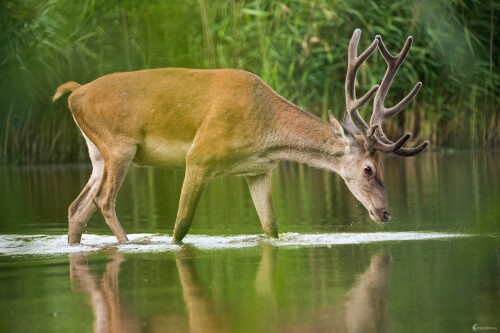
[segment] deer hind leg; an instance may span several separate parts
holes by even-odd
[[[91,176],[83,190],[70,206],[68,210],[68,220],[69,224],[68,237],[68,244],[76,244],[80,243],[83,232],[89,219],[96,209],[93,198],[99,187],[101,181],[103,170],[104,162],[101,154],[97,147],[84,135],[88,147],[89,153],[93,168]]]
[[[196,207],[205,187],[208,182],[209,178],[204,170],[198,167],[187,166],[182,188],[174,231],[173,240],[174,243],[181,243],[182,240],[188,232],[192,223]]]
[[[267,172],[267,173],[259,175],[246,177],[249,187],[251,195],[263,229],[267,236],[274,238],[278,238],[278,227],[272,203],[271,190],[271,171]]]
[[[116,197],[120,187],[124,179],[128,169],[136,153],[136,146],[132,149],[125,147],[122,148],[114,147],[114,151],[119,151],[121,154],[110,154],[110,156],[104,154],[104,168],[99,188],[93,199],[97,207],[99,207],[108,225],[120,243],[121,242],[126,242],[128,239],[117,217],[115,209]]]

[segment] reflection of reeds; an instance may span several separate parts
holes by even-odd
[[[343,106],[343,80],[348,39],[356,26],[364,30],[363,43],[367,43],[376,34],[381,34],[392,51],[404,41],[407,35],[414,35],[415,41],[409,58],[392,88],[390,100],[398,98],[407,92],[416,81],[424,81],[424,87],[419,97],[398,121],[387,124],[387,131],[395,134],[403,128],[411,128],[419,137],[430,137],[433,144],[460,147],[464,145],[496,145],[500,142],[498,89],[500,74],[498,59],[493,56],[499,53],[500,35],[494,33],[494,23],[498,16],[500,4],[492,1],[471,3],[463,0],[414,2],[409,0],[359,1],[339,1],[334,5],[328,0],[313,1],[299,0],[286,3],[260,0],[247,2],[190,0],[186,1],[122,1],[118,4],[110,2],[88,1],[84,4],[68,0],[42,0],[35,6],[25,2],[3,1],[0,5],[2,16],[0,40],[0,95],[0,157],[2,162],[57,162],[84,158],[85,149],[64,103],[51,107],[49,98],[57,85],[70,79],[84,83],[109,72],[158,67],[231,67],[249,70],[259,75],[282,95],[319,115],[332,107],[340,117]],[[360,86],[367,87],[379,81],[386,66],[377,54],[359,73]]]

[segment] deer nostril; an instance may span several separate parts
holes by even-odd
[[[389,212],[388,211],[384,211],[383,214],[383,220],[384,222],[388,222],[390,220],[391,216]]]

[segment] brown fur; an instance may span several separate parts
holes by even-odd
[[[58,87],[52,99],[52,101],[56,101],[64,94],[68,92],[71,92],[81,87],[81,85],[75,82],[71,81],[70,81]]]
[[[90,215],[98,206],[119,242],[127,239],[114,210],[116,195],[131,162],[160,167],[186,169],[174,234],[174,241],[180,241],[189,230],[197,203],[206,184],[214,177],[224,175],[245,175],[263,228],[269,236],[277,237],[278,231],[270,194],[270,177],[272,169],[281,160],[295,161],[339,173],[359,200],[369,209],[373,210],[372,218],[380,219],[387,206],[381,175],[379,154],[368,154],[361,143],[350,139],[335,119],[330,123],[326,123],[282,98],[258,77],[248,72],[232,70],[155,69],[133,72],[109,74],[82,86],[74,82],[68,82],[57,89],[54,101],[66,92],[73,91],[69,98],[69,106],[75,120],[86,139],[94,168],[93,174],[86,187],[69,208],[69,243],[78,243]],[[373,184],[363,174],[363,163],[371,163],[377,171],[378,182]]]

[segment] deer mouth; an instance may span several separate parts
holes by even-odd
[[[375,214],[373,209],[369,209],[369,214],[373,221],[380,223],[386,223],[390,220],[391,216],[389,212],[387,210],[383,209],[375,210],[376,213]]]

